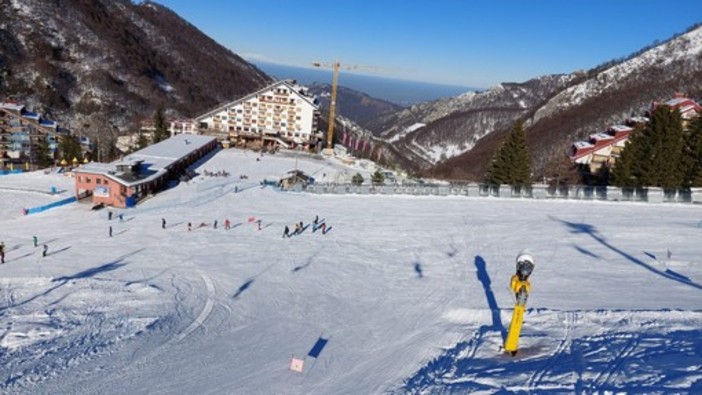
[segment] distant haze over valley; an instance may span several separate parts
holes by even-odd
[[[430,101],[445,97],[453,97],[469,91],[478,91],[483,89],[475,88],[428,83],[395,79],[385,77],[356,74],[340,69],[338,84],[367,94],[373,97],[406,106],[417,103]],[[315,82],[331,84],[332,80],[332,74],[331,69],[318,69],[298,67],[268,63],[257,62],[251,61],[267,74],[278,79],[294,79],[303,84],[308,84]]]

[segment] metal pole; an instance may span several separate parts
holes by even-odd
[[[297,151],[295,157],[295,168],[296,174],[297,176],[298,162],[298,158],[301,147],[300,142],[296,140],[297,147]]]

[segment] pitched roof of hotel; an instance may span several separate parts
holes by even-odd
[[[279,80],[257,91],[233,101],[227,103],[194,118],[198,121],[204,118],[208,117],[225,110],[229,107],[237,103],[245,101],[281,85],[285,85],[293,92],[302,98],[311,105],[317,109],[318,105],[314,103],[313,98],[305,94],[300,92],[303,88],[290,80]]]

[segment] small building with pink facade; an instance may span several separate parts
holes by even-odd
[[[100,163],[92,162],[74,169],[76,195],[80,198],[91,198],[94,205],[100,204],[120,208],[132,207],[147,196],[153,194],[166,187],[169,181],[178,179],[186,173],[187,168],[217,148],[216,138],[211,136],[180,134],[128,155],[122,159],[111,163]]]

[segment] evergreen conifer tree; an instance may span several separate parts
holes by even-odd
[[[363,176],[359,173],[357,173],[352,177],[351,181],[353,185],[360,185],[362,184],[364,180]]]
[[[689,187],[702,187],[702,115],[699,115],[692,120],[686,133],[686,142],[685,153],[683,161],[685,170],[684,182],[684,186]]]
[[[154,123],[155,129],[153,139],[153,143],[157,143],[166,139],[169,137],[169,132],[168,132],[166,123],[163,108],[158,108],[154,117]]]
[[[507,138],[495,155],[486,176],[485,181],[490,184],[504,184],[514,186],[528,186],[532,184],[531,175],[531,160],[527,145],[522,120],[516,122]]]
[[[382,172],[381,173],[379,169],[375,171],[375,172],[372,176],[372,183],[376,185],[383,184],[385,178]]]
[[[75,136],[67,135],[62,138],[59,145],[59,149],[63,158],[70,163],[74,158],[79,159],[82,157],[82,152],[80,144]]]
[[[139,131],[139,135],[136,142],[136,150],[140,150],[148,146],[149,144],[148,137],[147,139],[146,135]]]
[[[683,185],[686,172],[685,161],[682,154],[685,150],[685,135],[683,131],[682,118],[678,110],[672,110],[669,106],[661,105],[654,110],[649,123],[635,130],[626,145],[615,165],[613,177],[615,185],[622,187],[656,186],[666,188],[675,188]]]
[[[37,144],[35,148],[33,158],[34,164],[40,168],[44,168],[49,167],[53,164],[53,158],[52,158],[48,140],[46,136],[40,136],[37,141]]]

